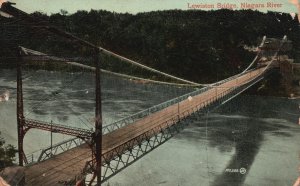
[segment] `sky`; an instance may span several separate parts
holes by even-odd
[[[115,12],[122,13],[128,12],[134,14],[141,12],[146,12],[158,10],[164,10],[177,9],[186,10],[190,9],[194,5],[198,5],[203,6],[206,4],[214,4],[217,10],[217,3],[224,4],[228,3],[231,4],[235,4],[239,10],[241,3],[256,4],[265,4],[265,8],[258,8],[259,11],[265,12],[269,10],[273,11],[282,12],[293,13],[300,12],[299,0],[9,0],[16,3],[16,7],[26,12],[30,13],[36,11],[40,11],[48,14],[57,13],[62,9],[66,10],[70,13],[74,13],[78,10],[86,10],[88,11],[92,9],[102,9]],[[281,4],[281,7],[274,8],[266,7],[268,2],[272,2],[274,4]],[[208,8],[198,8],[196,9],[209,10]],[[3,0],[0,0],[0,4]]]

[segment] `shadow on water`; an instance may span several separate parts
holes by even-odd
[[[228,152],[235,152],[221,174],[217,175],[211,183],[212,186],[226,185],[231,186],[238,186],[243,184],[248,172],[250,169],[260,148],[264,141],[264,137],[266,133],[280,137],[291,137],[293,128],[290,123],[296,123],[298,120],[298,106],[297,101],[293,101],[285,99],[275,98],[266,98],[251,96],[246,96],[242,95],[214,111],[201,115],[195,116],[191,122],[191,125],[183,131],[182,135],[175,136],[178,138],[182,138],[189,140],[205,141],[207,138],[209,147],[217,148],[221,153]],[[227,171],[230,170],[240,170],[240,168],[244,168],[248,171],[244,174]],[[277,115],[280,111],[289,113],[290,114]]]

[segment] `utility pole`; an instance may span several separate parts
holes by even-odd
[[[101,87],[100,68],[100,53],[99,49],[95,49],[95,61],[96,73],[95,77],[96,89],[95,93],[96,95],[96,100],[95,119],[95,131],[94,140],[96,148],[95,153],[96,165],[97,185],[98,186],[102,185],[101,184],[101,169],[102,161],[101,163],[102,149],[102,116],[101,97]]]
[[[50,136],[50,140],[51,154],[50,154],[52,158],[53,155],[53,150],[52,152],[53,142],[53,123],[51,119],[51,127]]]
[[[177,103],[177,107],[178,115],[177,113],[178,117],[178,121],[180,121],[180,115],[179,104],[180,102]]]
[[[17,122],[18,142],[18,153],[19,165],[22,166],[23,166],[24,158],[25,157],[23,147],[23,141],[25,132],[24,131],[24,124],[25,118],[24,120],[24,115],[23,110],[24,112],[23,99],[22,80],[22,61],[23,63],[22,56],[22,52],[21,48],[17,47],[16,46],[17,64]]]

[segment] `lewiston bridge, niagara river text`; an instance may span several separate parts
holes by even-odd
[[[274,8],[274,9],[283,7],[283,4],[281,3],[270,2],[264,3],[250,3],[242,2],[240,3],[200,3],[187,3],[188,9],[262,9],[266,8],[270,9]]]

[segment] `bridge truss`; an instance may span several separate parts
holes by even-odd
[[[263,75],[265,76],[258,77],[249,82],[245,83],[243,86],[237,87],[230,89],[225,92],[218,94],[214,97],[194,107],[189,109],[182,112],[180,117],[175,116],[175,117],[167,121],[162,125],[160,125],[148,131],[112,150],[105,154],[102,154],[102,182],[104,182],[133,163],[141,158],[170,139],[176,134],[182,130],[189,125],[194,118],[200,119],[204,115],[214,110],[224,104],[252,86],[263,79],[267,74]],[[87,163],[87,164],[84,170],[86,174],[87,173],[92,173],[94,169],[92,161]],[[180,98],[178,99],[179,103]]]

